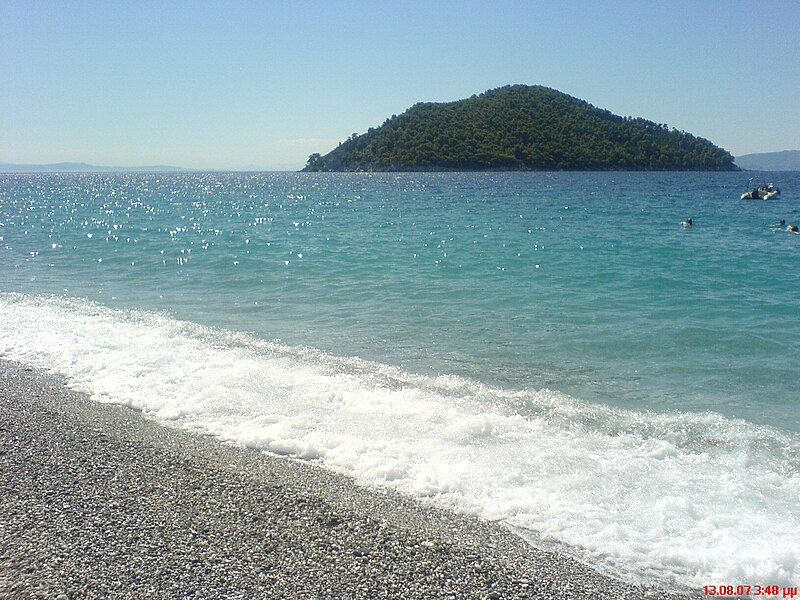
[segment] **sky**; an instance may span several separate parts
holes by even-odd
[[[311,152],[326,153],[354,133],[362,133],[418,102],[454,101],[511,83],[551,87],[619,115],[641,117],[704,137],[735,155],[800,148],[800,0],[491,0],[293,1],[193,0],[0,0],[0,162],[27,163],[82,162],[107,166],[171,165],[191,168],[292,170],[301,168]]]

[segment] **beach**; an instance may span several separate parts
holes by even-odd
[[[97,401],[139,411],[152,421],[235,445],[304,461],[297,469],[322,466],[365,488],[384,490],[501,526],[537,547],[565,552],[583,564],[627,581],[700,590],[707,585],[797,585],[800,419],[794,382],[800,358],[800,338],[782,334],[795,317],[800,284],[786,279],[798,238],[769,228],[781,218],[792,219],[787,203],[735,204],[740,182],[736,173],[444,173],[440,174],[200,173],[11,175],[0,176],[0,358],[56,374]],[[629,227],[646,215],[650,227]],[[241,484],[251,495],[258,479]],[[800,188],[796,175],[780,180]],[[691,215],[693,228],[679,224]]]
[[[309,463],[264,454],[158,424],[128,408],[100,403],[65,387],[63,379],[6,361],[0,361],[0,594],[10,598],[179,597],[230,598],[680,598],[660,590],[617,581],[556,553],[535,550],[501,526],[448,512],[390,492],[359,487],[353,481]]]

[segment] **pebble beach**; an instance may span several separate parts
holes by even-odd
[[[368,489],[314,464],[264,454],[158,424],[125,407],[102,404],[66,387],[63,379],[9,362],[0,363],[0,598],[380,598],[689,598],[690,592],[674,592],[623,582],[599,573],[561,554],[535,549],[503,527],[446,511],[387,491]]]

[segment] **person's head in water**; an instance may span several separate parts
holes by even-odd
[[[693,222],[691,217],[683,221],[682,224],[685,227],[689,227],[693,225]]]
[[[798,226],[793,224],[791,224],[787,226],[787,231],[794,233],[798,233],[799,231]]]

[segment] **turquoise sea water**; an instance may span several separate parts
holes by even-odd
[[[270,451],[315,460],[371,485],[387,485],[422,498],[504,522],[537,545],[554,544],[584,561],[628,577],[681,585],[797,583],[800,570],[800,419],[798,385],[800,370],[800,237],[774,227],[781,219],[800,224],[800,173],[768,174],[785,193],[771,202],[738,200],[748,176],[740,173],[160,174],[0,175],[0,356],[60,371],[99,400],[135,406],[156,418]]]

